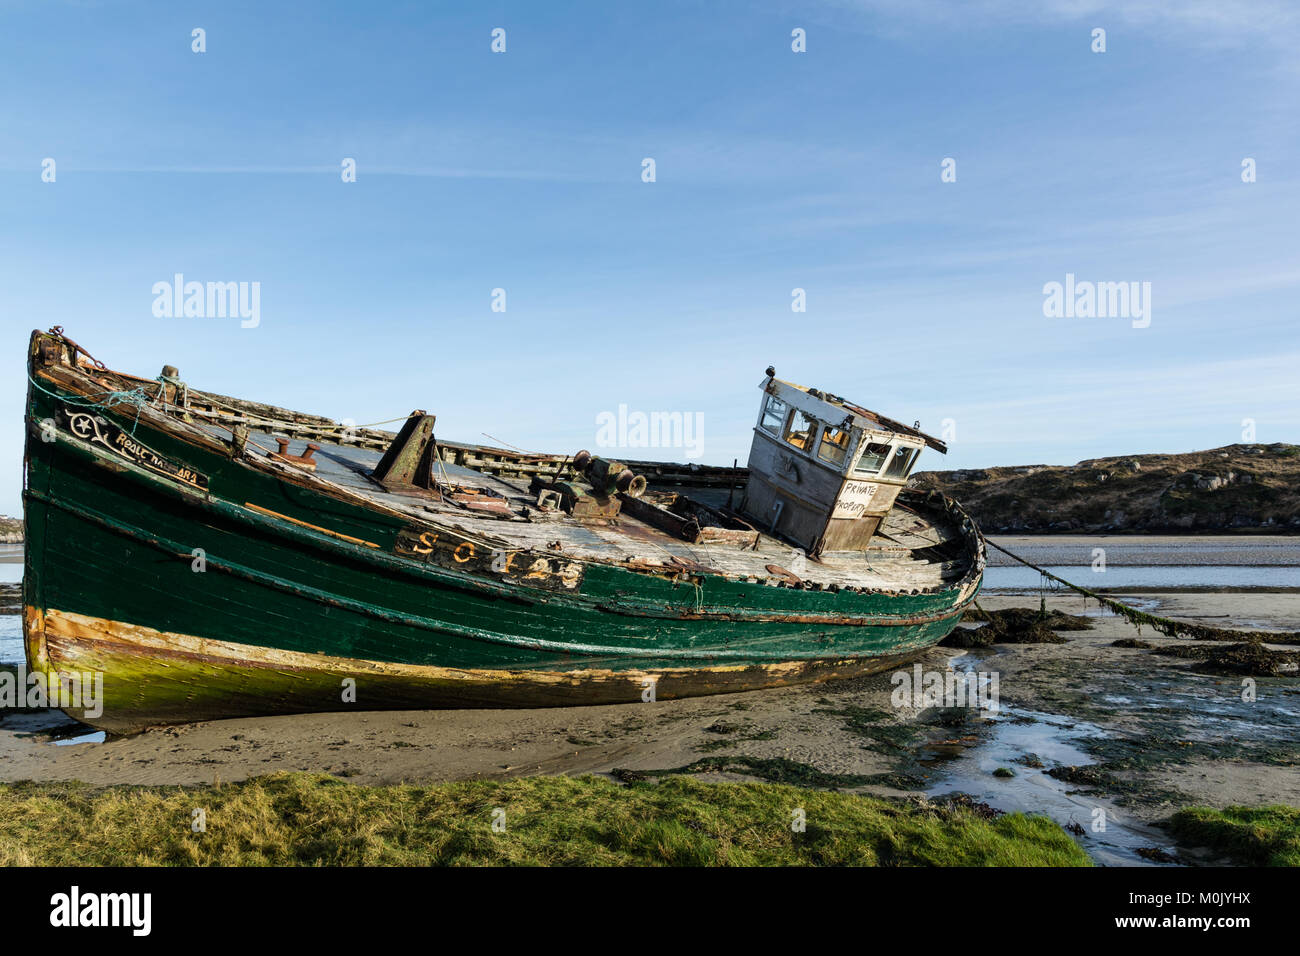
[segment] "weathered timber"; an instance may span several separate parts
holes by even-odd
[[[864,552],[793,562],[790,543],[683,493],[641,499],[607,496],[624,510],[583,521],[540,503],[530,484],[567,485],[591,500],[569,458],[439,442],[438,495],[413,495],[370,477],[395,445],[385,476],[408,475],[415,442],[265,405],[218,398],[186,386],[169,393],[152,382],[97,367],[57,333],[34,333],[29,351],[26,442],[24,628],[29,664],[47,673],[79,668],[104,671],[109,694],[102,725],[116,731],[191,719],[363,706],[533,706],[642,700],[649,688],[662,697],[727,692],[866,673],[911,657],[948,634],[978,591],[985,560],[979,532],[953,500],[904,492]],[[280,458],[275,435],[317,443],[312,472]],[[700,466],[623,463],[650,478],[702,475]],[[719,496],[739,482],[739,468],[714,468]],[[344,680],[355,681],[356,703],[339,698]]]
[[[371,477],[386,488],[401,489],[428,488],[431,484],[431,464],[435,417],[418,410],[409,417],[375,468]]]

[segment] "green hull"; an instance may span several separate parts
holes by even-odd
[[[978,589],[980,568],[950,588],[919,594],[812,591],[704,574],[653,574],[592,562],[581,568],[580,584],[568,588],[459,561],[475,549],[462,543],[441,562],[410,554],[411,518],[260,469],[232,455],[221,442],[170,428],[164,417],[125,403],[106,407],[79,384],[80,372],[34,364],[28,403],[25,602],[29,665],[46,670],[95,670],[104,672],[105,713],[91,722],[121,732],[159,723],[297,711],[459,706],[537,706],[643,700],[708,694],[868,672],[900,662],[948,635]],[[101,428],[85,434],[84,414],[98,415]],[[355,702],[343,700],[346,679],[356,680]]]

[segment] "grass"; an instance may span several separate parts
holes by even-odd
[[[1191,845],[1208,847],[1241,864],[1256,866],[1300,866],[1300,808],[1272,805],[1254,808],[1233,805],[1223,810],[1201,807],[1192,807],[1179,811],[1170,819],[1169,830],[1181,841]]]
[[[94,788],[76,783],[0,785],[0,865],[911,865],[1040,866],[1089,865],[1088,857],[1062,829],[1047,818],[1016,814],[983,819],[966,808],[913,804],[771,784],[707,783],[680,777],[622,786],[601,778],[539,777],[420,786],[357,787],[320,774],[282,773],[233,784],[202,788],[156,787]],[[205,811],[206,832],[192,833],[193,811]],[[493,832],[494,811],[504,810],[505,832]],[[804,811],[805,831],[791,831],[796,809]]]

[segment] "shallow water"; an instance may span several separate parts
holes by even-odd
[[[24,662],[25,656],[22,638],[21,616],[16,614],[0,615],[0,664],[19,664]]]
[[[1080,740],[1107,736],[1102,728],[1069,717],[1012,707],[1002,703],[995,714],[984,715],[991,725],[981,741],[952,760],[935,766],[943,772],[938,782],[927,789],[928,796],[962,793],[1002,811],[1046,815],[1063,826],[1075,824],[1084,828],[1087,833],[1073,837],[1097,864],[1117,866],[1161,866],[1136,854],[1139,848],[1157,847],[1172,855],[1175,849],[1167,835],[1135,821],[1126,821],[1127,814],[1109,801],[1080,790],[1080,784],[1058,780],[1043,771],[1054,766],[1084,766],[1097,762],[1076,743]],[[954,670],[973,681],[981,660],[967,653],[949,661]],[[1027,767],[1017,761],[1028,755],[1036,755],[1045,765],[1042,769]],[[1016,776],[1007,778],[992,775],[999,768],[1011,769]]]

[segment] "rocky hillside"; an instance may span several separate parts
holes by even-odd
[[[1300,534],[1300,446],[1278,443],[1269,445],[1236,445],[1185,454],[1127,456],[1087,460],[1072,466],[1040,465],[916,473],[910,484],[920,488],[937,488],[960,501],[986,532],[1093,532],[1258,530]]]
[[[0,543],[14,543],[23,541],[23,523],[21,518],[13,518],[6,516],[0,516]]]

